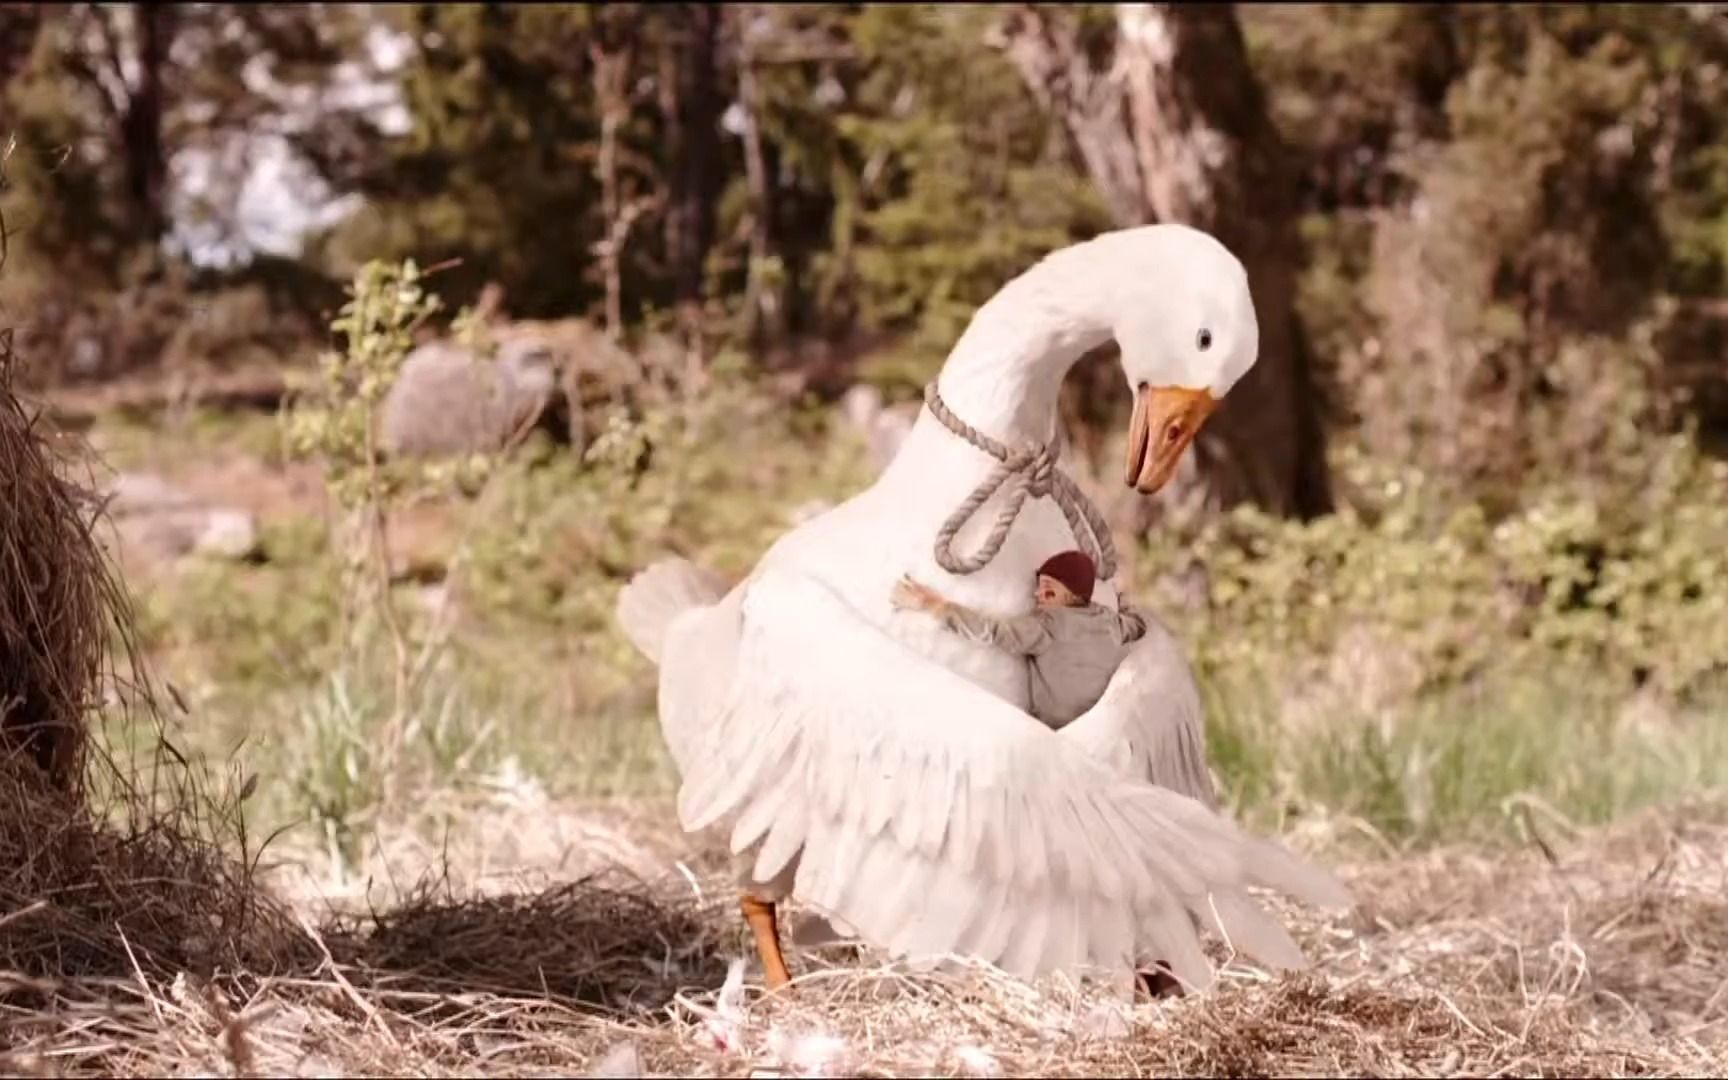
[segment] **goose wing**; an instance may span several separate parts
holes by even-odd
[[[1026,714],[909,649],[865,620],[829,586],[797,570],[767,567],[748,583],[739,600],[734,674],[707,707],[686,694],[680,708],[708,712],[684,760],[678,812],[686,829],[729,828],[733,853],[754,853],[754,877],[769,881],[797,858],[793,895],[855,928],[866,941],[903,956],[969,955],[1023,977],[1092,965],[1119,970],[1124,960],[1162,960],[1191,985],[1207,986],[1213,972],[1197,941],[1196,920],[1221,932],[1242,951],[1274,967],[1301,967],[1305,960],[1284,930],[1248,897],[1248,886],[1266,886],[1319,906],[1349,903],[1336,880],[1268,841],[1250,837],[1190,797],[1118,774]]]

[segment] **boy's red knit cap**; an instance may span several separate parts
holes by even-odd
[[[1053,556],[1044,562],[1037,571],[1040,576],[1046,575],[1060,582],[1076,595],[1084,603],[1090,603],[1096,579],[1096,566],[1092,559],[1080,550],[1068,550]]]

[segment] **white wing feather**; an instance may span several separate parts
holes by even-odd
[[[1274,967],[1304,966],[1294,942],[1243,891],[1250,885],[1269,886],[1318,905],[1348,905],[1342,886],[1276,845],[1249,837],[1189,797],[1123,777],[1024,713],[906,648],[862,618],[822,582],[794,571],[767,568],[746,584],[736,616],[729,602],[694,616],[714,638],[736,627],[736,675],[719,679],[708,656],[689,656],[690,673],[675,673],[699,635],[688,622],[668,639],[666,675],[679,716],[662,716],[683,738],[679,811],[685,829],[730,827],[733,852],[756,850],[755,877],[765,881],[797,861],[794,894],[894,954],[917,957],[973,955],[1022,976],[1089,965],[1117,968],[1126,960],[1162,960],[1195,987],[1209,985],[1212,971],[1196,940],[1194,918],[1226,935],[1241,950]]]

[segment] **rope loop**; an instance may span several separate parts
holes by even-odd
[[[937,533],[933,553],[935,560],[944,570],[959,575],[971,574],[989,563],[999,551],[1028,497],[1053,497],[1082,550],[1093,560],[1103,581],[1115,576],[1116,554],[1107,522],[1078,486],[1057,467],[1057,445],[1008,447],[960,420],[942,401],[934,380],[925,389],[925,401],[935,418],[953,433],[998,460],[998,465],[952,513]],[[953,539],[979,509],[1011,478],[1017,480],[985,541],[976,552],[963,558],[954,554]]]

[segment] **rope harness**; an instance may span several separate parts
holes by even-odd
[[[934,380],[926,386],[924,400],[933,415],[945,428],[997,460],[998,464],[991,474],[961,503],[938,531],[933,552],[936,562],[947,572],[965,576],[985,566],[999,551],[1028,497],[1051,496],[1061,510],[1082,550],[1096,563],[1100,580],[1109,580],[1116,572],[1116,554],[1107,522],[1092,502],[1056,464],[1056,443],[1009,448],[960,420],[943,403]],[[1017,479],[988,536],[975,554],[963,558],[955,555],[952,546],[955,536],[982,506],[1011,478]]]

